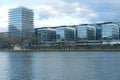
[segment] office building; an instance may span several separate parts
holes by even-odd
[[[105,22],[107,23],[103,23],[102,26],[102,38],[103,40],[110,39],[118,39],[119,37],[119,28],[118,24],[111,22]]]
[[[74,41],[75,39],[75,28],[66,26],[59,26],[61,27],[57,27],[56,30],[56,41],[59,41],[57,42],[62,41]]]
[[[76,28],[77,38],[78,42],[80,40],[95,40],[96,38],[96,30],[95,26],[88,24],[80,24],[82,25],[77,25]]]
[[[102,40],[102,25],[101,27],[102,23],[98,23],[93,25],[96,27],[96,40]]]
[[[52,28],[42,27],[44,28],[36,28],[35,31],[37,37],[39,42],[43,42],[54,41],[56,40],[56,30]]]
[[[12,9],[9,10],[9,38],[11,38],[21,40],[27,39],[33,35],[33,30],[35,29],[33,29],[34,27],[34,23],[33,18],[34,14],[32,10],[30,9],[25,8],[20,6],[21,7],[19,7]]]

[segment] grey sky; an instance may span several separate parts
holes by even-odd
[[[90,20],[90,22],[105,21],[119,21],[120,4],[120,0],[48,0],[50,1],[42,0],[26,0],[25,2],[18,0],[17,1],[15,0],[16,2],[21,4],[24,5],[28,5],[28,6],[30,5],[35,6],[35,5],[39,6],[38,12],[40,20],[41,19],[45,18],[47,19],[51,17],[62,16],[71,16],[81,18],[86,18]],[[77,8],[78,10],[78,11],[76,10]],[[27,3],[29,2],[30,4]]]
[[[3,25],[1,28],[3,28],[7,29],[8,27],[6,25],[8,21],[7,11],[9,11],[5,9],[11,9],[9,8],[20,6],[24,6],[33,9],[35,13],[35,27],[41,27],[52,26],[67,25],[87,23],[92,23],[108,21],[120,22],[119,14],[120,12],[120,0],[10,0],[4,0],[10,2],[6,4],[5,3],[0,6],[0,10],[4,11],[0,13],[0,19],[1,17],[0,24],[4,24]]]

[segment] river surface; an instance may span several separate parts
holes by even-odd
[[[81,52],[7,52],[1,51],[0,54],[0,80],[120,80],[120,52],[94,52],[89,52],[85,51]]]

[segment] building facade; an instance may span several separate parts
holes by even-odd
[[[55,41],[56,39],[56,30],[51,28],[46,28],[48,27],[44,28],[37,28],[36,31],[35,31],[38,38],[38,41],[41,42]]]
[[[103,40],[110,39],[119,39],[119,27],[116,23],[110,22],[106,22],[108,23],[103,23],[102,26],[102,38]]]
[[[81,24],[83,25],[78,25],[76,26],[76,30],[77,40],[95,40],[96,38],[96,30],[95,26],[87,24]]]
[[[96,40],[102,40],[102,26],[101,25],[103,24],[99,23],[98,24],[94,24],[94,25],[96,28]]]
[[[12,9],[9,10],[9,38],[18,39],[22,40],[25,39],[26,39],[32,35],[33,35],[34,21],[33,19],[34,15],[33,11],[30,9],[25,8],[20,6],[21,7],[19,7]]]
[[[64,26],[60,26],[62,27],[57,27],[56,30],[56,41],[59,41],[57,42],[62,41],[74,41],[75,39],[75,28]]]

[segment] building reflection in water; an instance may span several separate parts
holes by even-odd
[[[5,54],[7,53],[3,52],[0,52],[0,80],[9,80],[9,71],[8,73],[9,69],[9,62],[8,58],[9,56]]]
[[[9,69],[10,77],[9,75],[10,79],[11,80],[33,80],[33,76],[32,72],[33,74],[32,69],[32,58],[31,54],[27,53],[29,54],[26,54],[18,52],[16,53],[11,53],[9,56],[9,67],[10,65]]]
[[[98,73],[98,71],[100,68],[100,63],[102,62],[99,62],[99,66],[97,62],[98,59],[91,55],[78,54],[70,53],[63,52],[63,53],[56,52],[56,53],[51,52],[51,53],[40,52],[38,53],[12,53],[9,58],[10,64],[10,66],[11,80],[80,80],[89,80],[87,79],[94,80],[101,80],[97,78],[99,77],[97,76],[101,75],[101,72]]]
[[[4,63],[10,67],[7,67],[7,71],[9,74],[10,79],[1,79],[4,80],[120,80],[119,73],[120,75],[119,67],[120,69],[120,64],[119,62],[120,58],[120,54],[115,54],[114,56],[114,52],[110,54],[101,52],[63,52],[32,52],[26,52],[24,53],[19,52],[15,53],[10,53],[8,57],[8,63]],[[7,76],[9,76],[5,74],[7,73],[4,74]],[[5,67],[4,69],[6,69]]]

